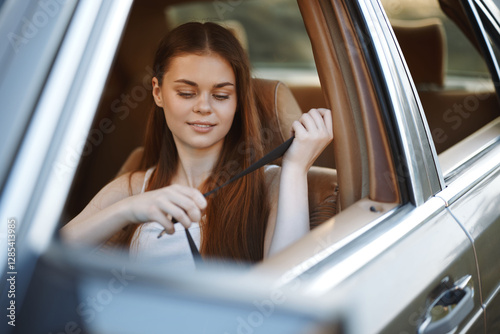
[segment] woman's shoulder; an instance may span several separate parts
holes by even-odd
[[[281,166],[273,164],[269,164],[264,166],[264,173],[266,177],[267,178],[271,178],[275,177],[279,174],[281,170]]]
[[[275,188],[279,183],[280,175],[281,171],[281,167],[277,165],[271,165],[266,165],[264,168],[265,181],[268,188]]]
[[[104,208],[112,204],[132,195],[140,194],[144,181],[146,171],[137,171],[132,173],[125,173],[116,178],[99,191],[99,192],[93,200],[95,205],[101,208]]]

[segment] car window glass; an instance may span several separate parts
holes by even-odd
[[[479,45],[475,39],[473,33],[459,28],[458,26],[464,24],[465,15],[450,15],[457,22],[453,22],[442,10],[437,0],[399,1],[382,0],[383,4],[401,48],[419,95],[441,165],[447,167],[450,160],[465,161],[459,154],[464,154],[463,150],[450,150],[499,117],[500,111],[494,85],[488,68],[481,54]],[[458,0],[451,8],[454,13],[462,11]],[[442,168],[446,180],[447,168]]]
[[[398,29],[401,25],[405,26],[409,26],[408,31],[413,27],[414,32],[408,33],[418,34],[420,26],[428,26],[436,22],[441,25],[442,30],[441,32],[446,50],[443,56],[445,75],[445,86],[450,88],[454,86],[460,85],[460,78],[464,76],[471,78],[489,77],[488,69],[480,54],[467,38],[445,14],[441,10],[437,1],[433,0],[407,1],[399,1],[395,6],[394,1],[386,0],[382,0],[384,7],[394,29],[399,42],[404,44],[407,41],[401,41],[398,35]],[[429,38],[433,37],[430,32]],[[435,21],[428,20],[433,18]],[[426,32],[420,32],[422,35]],[[432,47],[429,45],[428,50]]]

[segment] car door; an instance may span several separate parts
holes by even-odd
[[[432,138],[412,77],[381,5],[376,1],[361,0],[356,2],[344,1],[298,1],[310,36],[320,77],[329,105],[334,112],[334,123],[341,120],[341,112],[351,112],[351,119],[367,117],[371,107],[368,96],[376,96],[375,109],[379,108],[395,171],[381,169],[374,161],[382,162],[383,150],[376,151],[374,142],[381,139],[374,136],[375,130],[370,126],[377,123],[376,117],[363,124],[367,157],[361,159],[372,173],[369,181],[372,186],[366,197],[350,203],[344,198],[342,212],[307,236],[292,249],[270,260],[275,269],[280,263],[287,262],[287,268],[282,271],[283,282],[291,287],[300,286],[302,292],[327,304],[341,298],[350,315],[356,320],[349,329],[356,333],[444,333],[450,331],[480,333],[485,331],[483,310],[480,291],[480,278],[477,269],[473,242],[454,216],[442,194],[445,184]],[[377,192],[393,180],[399,192],[399,205],[390,207]],[[357,182],[341,172],[345,159],[336,155],[340,192]],[[370,223],[339,240],[338,234],[364,219],[371,219]],[[339,106],[342,85],[347,86],[354,101],[344,106]],[[344,149],[344,138],[336,137],[335,148],[337,154]],[[355,103],[362,103],[360,115],[356,115]],[[296,260],[291,264],[292,253]]]
[[[469,122],[473,123],[489,112],[493,115],[480,129],[469,134],[466,129],[457,127],[457,131],[463,130],[468,136],[438,155],[434,155],[438,174],[444,174],[444,187],[442,191],[436,192],[433,197],[444,200],[446,216],[453,217],[459,228],[463,230],[469,240],[466,247],[469,258],[465,276],[474,280],[474,307],[469,309],[469,315],[464,317],[457,330],[476,332],[494,332],[498,330],[498,302],[494,300],[498,293],[499,267],[498,257],[491,254],[499,254],[498,243],[489,238],[498,235],[500,212],[496,206],[498,202],[498,156],[498,118],[500,111],[494,90],[479,94],[479,89],[466,92],[452,91],[461,98],[456,100],[454,106],[462,104],[469,113],[463,113],[464,120],[470,117]],[[484,58],[488,63],[491,74],[491,83],[498,83],[498,66],[489,41],[498,40],[492,34],[499,34],[497,29],[491,31],[489,38],[485,37],[480,18],[475,9],[485,11],[485,4],[469,4],[464,3],[465,13],[475,28]],[[425,238],[427,247],[432,247],[433,244],[439,248],[445,243],[459,241],[446,233],[441,234],[442,242],[431,243],[432,235],[439,236],[434,233]],[[418,103],[424,126],[428,127],[426,121],[429,115],[428,104]],[[433,319],[429,326],[437,319],[436,324],[453,315],[449,314],[444,318],[431,314],[439,309],[431,309],[430,315]],[[434,151],[433,142],[436,138],[435,133],[430,131],[434,136],[428,136],[430,145],[426,151]],[[426,319],[418,323],[419,332],[425,332]],[[460,2],[445,1],[447,4],[460,10]],[[451,273],[440,282],[452,277],[456,280],[462,274]],[[458,249],[454,256],[449,257],[448,261],[459,260]],[[499,10],[489,1],[490,17],[494,9]],[[439,299],[432,295],[428,295],[428,301]],[[435,220],[444,225],[445,217]],[[397,10],[402,11],[404,6],[401,2]],[[416,95],[425,96],[420,88]],[[391,2],[385,2],[386,8],[391,6]],[[483,20],[487,20],[487,14],[482,14]],[[482,103],[491,99],[491,104]],[[409,68],[415,78],[414,69]],[[449,91],[457,88],[445,88]],[[485,326],[484,330],[482,324],[484,320]],[[411,91],[405,87],[406,92]],[[365,18],[369,23],[373,22]]]

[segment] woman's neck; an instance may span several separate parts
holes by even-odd
[[[209,148],[200,150],[201,149],[195,149],[183,146],[177,146],[179,161],[176,174],[171,182],[195,188],[199,188],[210,175],[219,157],[222,147],[222,141],[219,145],[215,145]]]

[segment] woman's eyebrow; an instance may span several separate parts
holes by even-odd
[[[222,83],[221,83],[214,85],[214,88],[221,88],[227,86],[234,86],[234,84],[229,82],[224,82]]]
[[[197,87],[198,85],[198,84],[189,80],[184,79],[180,79],[173,82],[181,83],[184,83],[191,86]]]
[[[194,87],[198,87],[198,84],[192,81],[185,79],[179,79],[174,81],[174,82],[179,83],[183,83]],[[217,88],[221,88],[227,86],[234,86],[234,84],[230,82],[223,82],[221,83],[216,84],[212,87]]]

